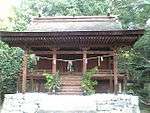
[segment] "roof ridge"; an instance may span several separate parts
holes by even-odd
[[[73,16],[51,16],[49,17],[39,17],[33,18],[33,19],[30,23],[28,27],[28,31],[95,31],[108,30],[112,30],[117,29],[115,30],[122,29],[121,23],[117,17],[118,16]]]

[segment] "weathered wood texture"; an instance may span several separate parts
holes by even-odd
[[[24,52],[23,60],[22,67],[22,93],[25,93],[26,91],[26,86],[27,80],[26,82],[27,76],[27,71],[28,57],[28,52],[27,48]]]
[[[25,43],[30,47],[40,48],[44,50],[45,50],[45,47],[53,48],[70,47],[109,47],[116,46],[120,47],[128,45],[127,46],[133,45],[138,38],[142,35],[143,35],[144,30],[116,30],[114,31],[85,31],[59,32],[0,32],[1,40],[7,43],[12,46],[19,47],[23,47]]]
[[[113,67],[114,70],[114,93],[117,94],[118,90],[118,69],[117,65],[118,67],[117,58],[117,53],[115,49],[114,52],[114,57],[113,55],[114,60],[113,58],[114,66],[113,64],[114,68]]]

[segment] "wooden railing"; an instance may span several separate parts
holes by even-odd
[[[44,72],[49,73],[51,73],[51,70],[37,69],[39,70],[34,70],[33,72],[29,72],[28,76],[29,74],[29,77],[32,73],[33,76],[43,76],[43,74]],[[113,70],[107,69],[101,69],[97,70],[96,74],[102,75],[100,74],[107,74],[105,75],[109,74],[107,75],[113,75]],[[82,75],[82,72],[60,72],[61,75],[74,74]]]
[[[113,70],[107,69],[101,69],[97,71],[96,74],[95,73],[93,77],[99,78],[100,77],[108,78],[109,77],[113,77],[114,75],[114,74]],[[124,77],[125,73],[118,73],[117,75],[120,77]]]
[[[30,71],[28,75],[30,76],[32,74],[34,76],[43,76],[43,74],[44,72],[49,73],[51,73],[51,70],[39,69],[37,70],[33,70],[31,73]]]
[[[28,75],[32,75],[31,74],[35,76],[42,76],[44,72],[48,73],[52,73],[51,70],[39,69],[40,70],[35,70],[31,72],[28,72]],[[83,73],[81,72],[60,72],[61,75],[73,74],[77,75],[76,74],[78,75]]]
[[[98,69],[96,73],[99,74],[113,74],[113,70],[109,69],[99,69],[99,71]]]

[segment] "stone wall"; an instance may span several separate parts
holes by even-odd
[[[5,99],[3,105],[3,107],[1,113],[140,113],[138,103],[138,97],[134,96],[121,94],[117,95],[109,94],[97,94],[89,96],[80,96],[54,95],[50,95],[42,93],[29,93],[23,94],[17,93],[19,94],[9,94],[5,95]]]

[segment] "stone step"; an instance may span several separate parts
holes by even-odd
[[[58,91],[58,94],[63,95],[82,95],[83,94],[82,91],[81,84],[82,76],[80,75],[81,76],[73,75],[72,75],[68,74],[70,75],[65,75],[61,76],[60,80],[61,78],[61,89],[59,93]]]
[[[71,77],[63,77],[59,79],[63,81],[65,80],[69,81],[67,80],[73,80],[71,81],[76,80],[81,81],[83,79],[80,77],[81,78],[77,77],[79,78]]]
[[[58,95],[83,95],[83,92],[58,92]]]
[[[70,90],[66,89],[61,89],[60,92],[82,92],[82,90],[81,89],[77,90],[71,89]]]
[[[71,75],[73,76],[62,76],[59,78],[64,79],[72,78],[77,79],[82,79],[82,77],[80,76],[75,76]]]
[[[84,76],[82,74],[76,73],[72,73],[64,74],[64,73],[60,75],[65,76]]]
[[[81,81],[61,81],[61,85],[63,85],[64,87],[64,85],[77,86],[81,85]]]
[[[82,89],[81,85],[77,86],[70,86],[66,85],[65,87],[65,85],[60,87],[63,89]]]
[[[67,88],[63,88],[62,87],[61,92],[82,92],[82,89],[80,88],[76,89],[70,88],[71,89]]]

